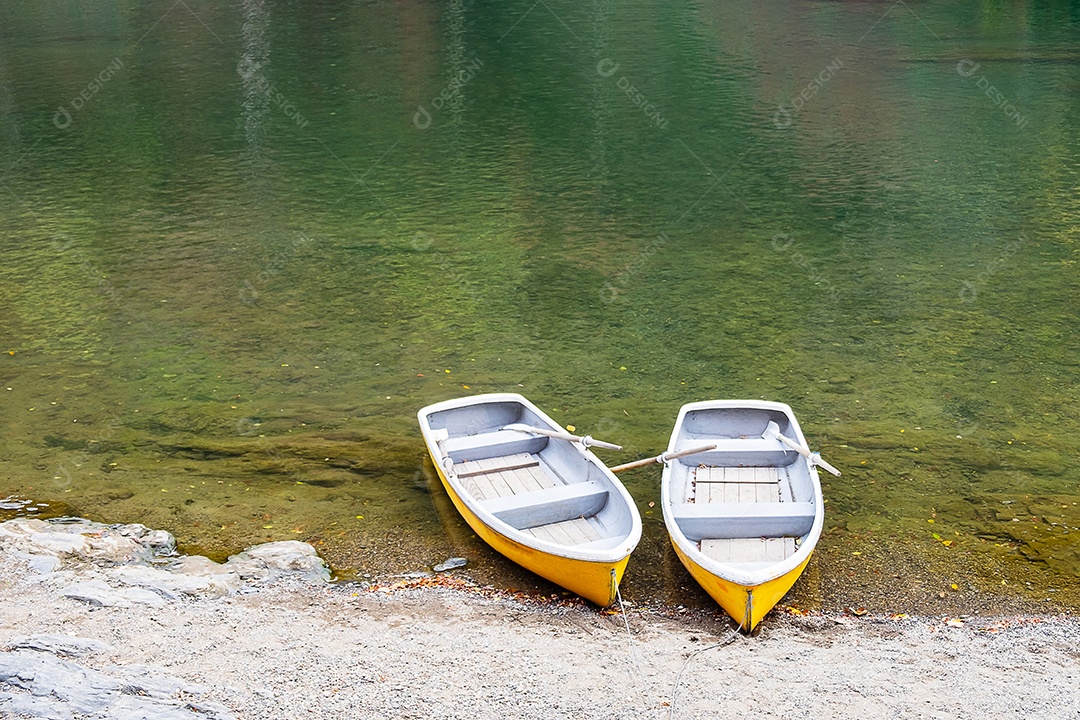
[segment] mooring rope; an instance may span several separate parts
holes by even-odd
[[[712,645],[700,649],[690,654],[684,662],[676,678],[672,691],[667,716],[669,720],[672,718],[675,710],[677,694],[683,673],[693,658],[707,651],[726,646],[730,644],[740,637],[742,628],[741,623],[724,639]]]
[[[629,625],[627,611],[622,598],[617,581],[615,584],[615,592],[628,637],[628,652],[633,661],[639,676],[643,676],[631,630]]]

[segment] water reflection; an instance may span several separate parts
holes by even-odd
[[[243,22],[241,28],[241,55],[236,70],[240,78],[242,96],[240,121],[251,158],[258,164],[263,158],[263,146],[265,139],[267,119],[271,109],[271,85],[267,78],[270,68],[270,44],[268,33],[270,22],[270,11],[263,0],[243,0],[241,7]]]

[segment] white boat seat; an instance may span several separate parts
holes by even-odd
[[[680,503],[672,505],[673,518],[684,535],[691,541],[713,538],[758,538],[765,537],[802,536],[809,532],[813,525],[815,508],[814,504],[809,502],[771,502],[767,503]]]
[[[801,456],[774,438],[721,438],[701,436],[681,440],[676,450],[711,445],[717,446],[714,450],[693,454],[678,460],[686,466],[695,467],[699,465],[735,467],[784,467],[794,462]]]
[[[473,435],[452,437],[441,441],[440,445],[443,451],[456,463],[524,453],[536,453],[543,449],[549,441],[547,437],[510,430],[500,430]]]
[[[493,498],[481,501],[480,505],[500,520],[520,530],[594,515],[606,505],[609,493],[599,482],[589,481]]]

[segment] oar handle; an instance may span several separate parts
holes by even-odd
[[[652,464],[660,461],[658,456],[622,464],[608,469],[614,473],[618,473],[627,470]]]
[[[503,427],[502,430],[509,430],[521,432],[526,432],[580,443],[585,447],[598,447],[615,450],[621,450],[622,446],[594,439],[590,436],[578,436],[568,433],[530,426],[522,424],[512,424]]]
[[[797,452],[804,457],[811,458],[812,453],[808,448],[789,438],[777,432],[773,435],[781,442]]]
[[[822,459],[819,453],[815,452],[811,454],[811,461],[813,464],[822,468],[836,476],[840,476],[842,472],[823,459]]]
[[[614,450],[623,450],[622,446],[616,444],[598,440],[595,439],[587,435],[582,437],[580,441],[584,447],[588,448],[591,447],[597,447]]]
[[[716,449],[716,444],[687,449],[674,452],[665,452],[657,456],[636,461],[609,468],[611,472],[616,473],[633,468],[642,467],[654,463],[663,464],[671,460]]]
[[[666,463],[667,461],[714,450],[718,447],[715,443],[708,445],[702,446],[671,452],[665,452],[660,455],[658,462],[662,463]]]

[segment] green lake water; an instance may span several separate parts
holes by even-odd
[[[4,516],[73,514],[107,522],[136,522],[173,531],[184,550],[221,558],[259,541],[297,539],[314,543],[342,577],[387,577],[464,554],[477,581],[539,593],[553,590],[478,543],[433,483],[414,413],[432,402],[473,392],[520,391],[563,423],[627,447],[602,456],[613,464],[661,452],[680,404],[708,398],[760,397],[792,404],[811,445],[845,473],[823,478],[828,518],[814,562],[786,601],[804,608],[946,611],[1080,608],[1079,406],[1080,10],[1075,3],[586,2],[164,2],[14,4],[0,19],[0,489]],[[624,476],[644,515],[646,532],[625,579],[624,594],[642,604],[708,606],[668,546],[658,505],[659,467]]]

